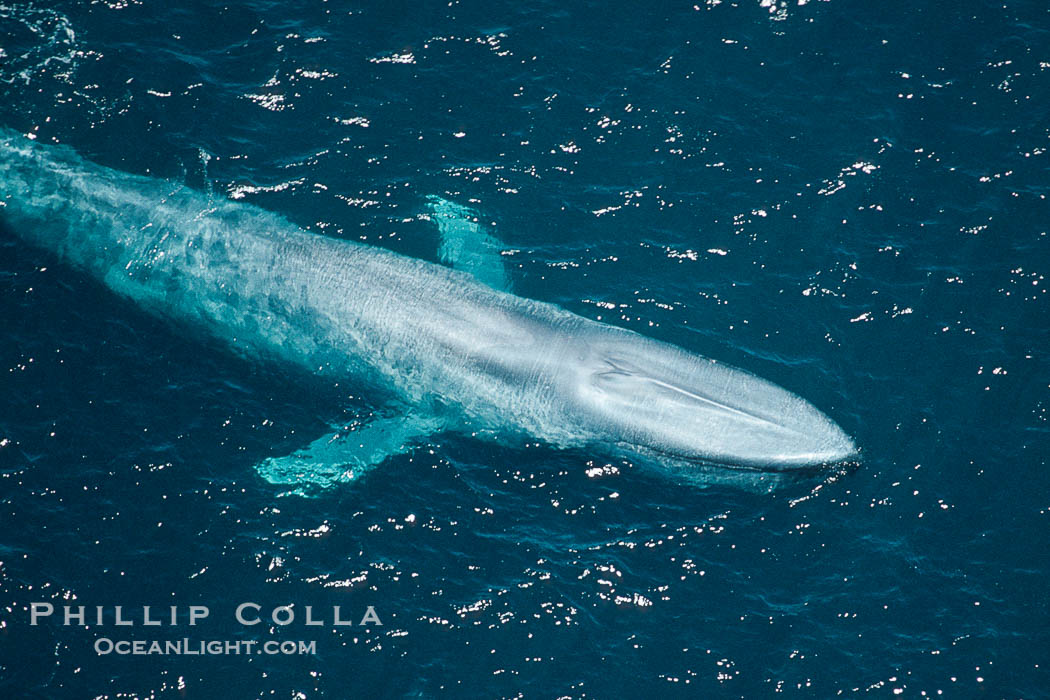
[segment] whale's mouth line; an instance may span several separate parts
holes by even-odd
[[[778,466],[773,464],[751,465],[738,463],[722,462],[715,459],[698,457],[676,453],[658,448],[619,441],[617,445],[628,448],[637,452],[648,452],[658,457],[663,457],[699,466],[711,467],[740,472],[766,474],[792,474],[799,475],[816,474],[838,466],[849,464],[858,461],[858,456],[854,454],[839,460],[808,464]]]

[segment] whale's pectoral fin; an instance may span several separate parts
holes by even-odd
[[[289,455],[267,458],[255,466],[259,475],[274,485],[295,487],[281,495],[310,496],[339,484],[355,481],[391,456],[409,451],[423,438],[442,430],[444,422],[432,416],[407,414],[378,418],[370,422],[338,428]]]
[[[470,209],[431,194],[428,198],[428,206],[441,234],[441,241],[438,253],[440,259],[455,268],[471,274],[482,283],[502,291],[510,291],[510,282],[503,263],[500,241],[484,231],[475,213]]]

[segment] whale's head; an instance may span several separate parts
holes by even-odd
[[[855,456],[858,448],[844,431],[811,403],[780,387],[747,372],[632,333],[618,332],[596,339],[578,354],[575,409],[597,429],[601,438],[629,451],[672,461],[767,471],[785,471],[841,464]]]

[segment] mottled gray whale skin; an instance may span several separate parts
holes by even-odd
[[[583,318],[558,307],[493,289],[464,272],[374,247],[305,232],[282,217],[250,205],[204,194],[173,182],[130,174],[91,163],[65,147],[39,145],[14,132],[0,129],[0,218],[21,238],[49,250],[152,313],[205,329],[243,355],[285,360],[322,375],[360,378],[386,390],[398,403],[420,414],[441,415],[440,428],[513,439],[528,436],[558,447],[591,449],[710,475],[712,465],[767,473],[839,463],[856,454],[854,443],[835,423],[804,399],[754,375],[636,333]]]

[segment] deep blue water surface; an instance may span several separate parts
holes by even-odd
[[[810,399],[854,436],[864,455],[855,471],[766,493],[694,485],[595,455],[440,436],[412,454],[395,457],[363,479],[312,498],[283,497],[252,466],[317,438],[327,425],[374,409],[366,390],[317,382],[278,365],[255,365],[166,325],[6,232],[0,235],[0,695],[13,698],[245,697],[765,697],[1047,697],[1050,692],[1050,476],[1047,472],[1050,287],[1050,15],[1044,2],[861,3],[776,0],[638,3],[128,1],[39,3],[0,2],[0,123],[117,169],[169,178],[278,212],[305,228],[434,260],[437,232],[420,215],[430,193],[472,205],[502,244],[517,292],[744,367]],[[101,626],[28,625],[30,601],[93,606],[208,605],[212,616],[198,627],[152,628]],[[316,640],[316,656],[97,656],[95,639],[177,639]],[[373,604],[383,627],[239,626],[232,610],[241,601],[361,613]]]

